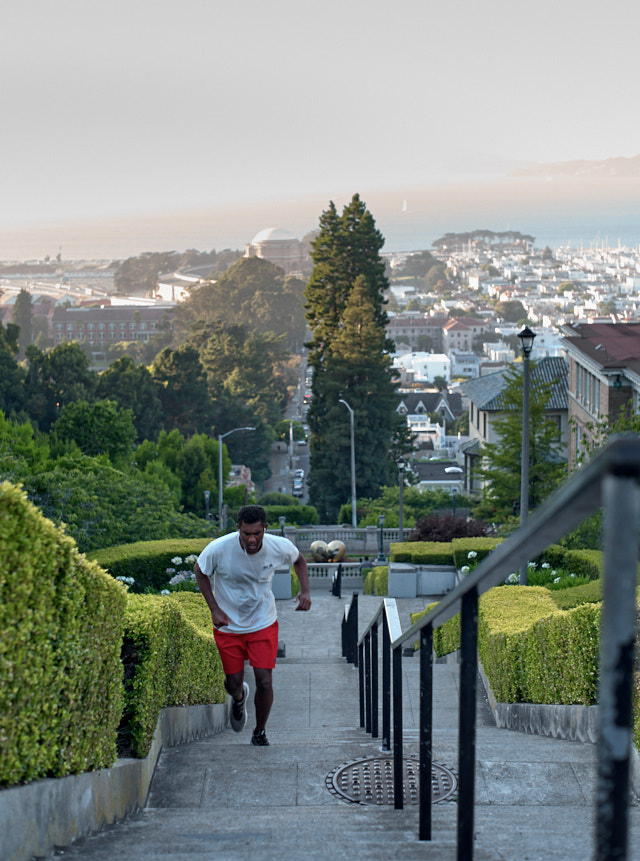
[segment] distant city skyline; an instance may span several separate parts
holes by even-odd
[[[284,0],[225,5],[204,0],[113,0],[108,4],[79,0],[9,0],[3,11],[2,89],[0,105],[4,131],[0,164],[0,228],[6,237],[15,229],[60,222],[118,218],[170,217],[171,212],[263,211],[312,200],[320,205],[312,224],[330,199],[345,200],[356,190],[367,199],[403,193],[410,211],[413,188],[496,177],[521,164],[637,155],[640,151],[640,118],[631,97],[637,76],[635,46],[640,10],[631,0],[612,0],[604,10],[593,0],[540,1],[533,7],[497,0],[475,5],[456,0],[446,4],[401,0],[391,6],[378,0],[330,0],[314,5]],[[247,230],[276,225],[247,219]]]

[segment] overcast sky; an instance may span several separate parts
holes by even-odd
[[[324,0],[312,3],[301,0],[244,0],[3,0],[0,107],[2,125],[0,171],[0,224],[8,227],[46,219],[150,213],[255,200],[284,199],[418,185],[517,161],[552,161],[640,154],[640,112],[637,108],[639,5],[635,0],[539,0],[523,4],[509,0]]]

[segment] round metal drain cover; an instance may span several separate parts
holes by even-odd
[[[325,781],[330,792],[351,803],[382,805],[394,805],[393,757],[378,757],[356,760],[338,767],[328,775]],[[451,770],[442,765],[432,763],[432,802],[444,801],[453,794],[457,787],[457,779]],[[406,757],[403,761],[403,797],[405,805],[419,804],[419,760]]]

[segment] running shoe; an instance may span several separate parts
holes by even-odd
[[[258,731],[254,730],[251,740],[251,744],[257,746],[268,746],[269,744],[268,738],[266,737],[265,730]]]
[[[232,729],[236,732],[241,732],[246,725],[247,715],[246,705],[249,692],[249,686],[245,681],[243,684],[243,698],[239,701],[232,698],[232,705],[230,715],[230,721]]]

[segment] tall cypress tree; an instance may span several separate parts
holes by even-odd
[[[398,437],[401,422],[395,412],[397,401],[385,329],[387,319],[384,294],[388,284],[380,252],[384,241],[364,203],[355,195],[339,217],[333,202],[320,218],[320,232],[312,247],[314,266],[306,291],[307,320],[312,332],[308,361],[313,368],[312,401],[308,417],[311,433],[311,471],[309,479],[310,498],[325,522],[335,521],[341,505],[350,499],[350,415],[340,399],[346,400],[354,411],[356,478],[357,496],[376,496],[381,486],[395,480],[396,472],[391,452]]]
[[[349,295],[358,276],[364,275],[367,293],[373,304],[375,322],[383,329],[387,322],[384,293],[389,287],[384,262],[379,255],[385,241],[364,203],[356,193],[340,217],[332,201],[320,218],[320,232],[312,244],[311,254],[314,266],[305,291],[307,321],[312,331],[309,360],[315,371],[321,368],[326,350],[336,335]]]

